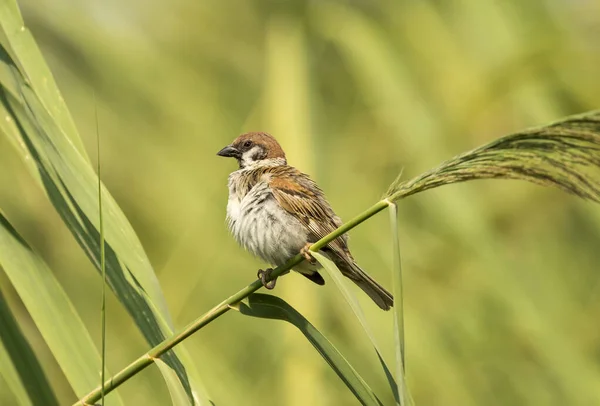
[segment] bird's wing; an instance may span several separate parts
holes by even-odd
[[[278,172],[270,174],[269,185],[273,195],[282,208],[297,219],[314,235],[315,241],[322,238],[333,231],[341,225],[341,220],[337,217],[318,186],[306,175],[291,167],[283,167]],[[330,249],[344,259],[348,260],[349,253],[346,241],[347,236],[342,236],[327,245]]]

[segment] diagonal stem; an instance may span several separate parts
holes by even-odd
[[[185,327],[180,331],[153,348],[106,381],[103,385],[98,387],[76,402],[73,406],[89,405],[93,404],[101,398],[102,394],[106,395],[126,381],[153,363],[155,359],[166,353],[197,331],[228,311],[234,305],[262,287],[261,280],[256,280],[231,296]],[[316,252],[340,236],[389,206],[387,199],[379,202],[315,243],[310,247],[311,251]],[[276,278],[304,260],[304,256],[298,254],[279,267],[275,268],[271,274],[271,278]]]

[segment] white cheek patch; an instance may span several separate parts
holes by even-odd
[[[263,151],[262,152],[262,147],[256,145],[249,150],[243,153],[242,156],[241,160],[242,166],[247,166],[256,161]]]

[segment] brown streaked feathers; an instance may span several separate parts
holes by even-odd
[[[236,157],[241,168],[229,176],[228,220],[232,232],[240,244],[250,251],[274,265],[279,265],[297,253],[308,243],[314,243],[339,227],[342,223],[327,201],[322,191],[313,180],[297,169],[288,165],[283,150],[277,141],[267,133],[255,132],[241,135],[221,151],[218,155]],[[387,310],[394,304],[392,295],[361,269],[354,260],[348,248],[347,235],[343,234],[321,250],[333,261],[343,274],[359,286],[380,308]],[[295,269],[314,282],[320,284],[325,283],[317,271],[318,264],[312,266],[307,263],[301,264]]]

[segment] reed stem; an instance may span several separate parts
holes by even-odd
[[[261,281],[257,279],[204,314],[175,334],[150,350],[109,379],[74,404],[74,406],[89,405],[93,404],[99,400],[104,393],[104,396],[153,363],[155,359],[167,352],[215,319],[229,311],[231,307],[262,287]],[[310,247],[310,251],[318,251],[332,241],[384,209],[390,204],[387,200],[382,200],[341,226],[337,229],[315,243]],[[304,260],[303,256],[298,254],[282,265],[274,269],[271,275],[274,279]]]

